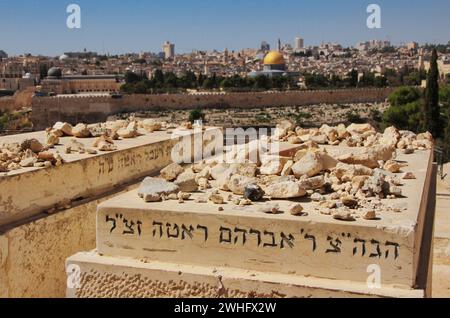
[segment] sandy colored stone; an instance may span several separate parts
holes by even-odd
[[[195,199],[195,203],[197,203],[206,204],[208,201],[208,197],[206,196],[200,196],[202,197],[198,197]]]
[[[267,202],[260,206],[259,206],[258,210],[263,213],[270,214],[276,214],[280,212],[280,208],[278,204],[274,203]]]
[[[20,162],[20,166],[23,167],[33,167],[36,162],[37,162],[37,158],[35,157],[28,157],[26,158],[21,160]]]
[[[360,189],[363,187],[366,181],[369,177],[370,176],[366,176],[362,175],[364,176],[354,176],[352,179],[352,187],[359,190]]]
[[[53,127],[53,129],[61,132],[62,134],[62,136],[72,136],[72,127],[70,124],[61,122],[57,122]]]
[[[109,136],[105,134],[102,134],[96,139],[92,145],[92,147],[96,148],[100,151],[108,152],[117,150],[117,146],[114,143],[113,139]]]
[[[376,212],[371,210],[369,211],[367,211],[363,212],[362,217],[363,219],[368,220],[375,220],[377,217]]]
[[[286,182],[282,182],[273,184],[266,188],[266,195],[273,199],[286,199],[297,198],[302,197],[306,195],[306,190],[297,182],[288,181]]]
[[[333,213],[332,216],[334,219],[342,221],[355,221],[355,219],[350,212],[344,210],[340,210],[338,211]]]
[[[210,173],[212,178],[216,180],[222,176],[222,174],[223,174],[229,170],[230,166],[230,164],[222,163],[220,163],[211,168]]]
[[[315,202],[319,202],[324,201],[327,199],[324,196],[318,193],[312,193],[314,194],[310,195],[310,199]]]
[[[258,168],[256,164],[250,163],[242,163],[238,164],[235,164],[231,165],[231,168],[235,175],[236,174],[237,174],[248,177],[255,177]]]
[[[52,162],[56,160],[55,156],[56,155],[51,152],[48,151],[44,152],[40,152],[37,157],[37,159],[45,161],[52,161]]]
[[[41,142],[40,142],[36,139],[32,138],[34,139],[29,139],[24,141],[21,143],[21,147],[22,151],[29,149],[33,152],[36,153],[43,151],[44,147]]]
[[[284,166],[281,172],[281,176],[287,176],[292,175],[292,166],[294,165],[294,161],[292,160],[288,160]]]
[[[341,198],[341,201],[345,206],[353,209],[357,207],[358,205],[358,201],[353,197],[349,196],[345,196]]]
[[[144,129],[148,132],[152,132],[156,131],[161,130],[162,126],[163,125],[159,122],[153,119],[146,119],[142,121],[142,125]]]
[[[191,193],[187,193],[180,191],[179,193],[178,191],[177,198],[181,200],[186,200],[191,199],[189,198],[193,195]]]
[[[184,172],[185,169],[180,165],[176,163],[172,163],[160,171],[161,177],[168,181],[174,181],[180,174]]]
[[[228,183],[228,189],[236,195],[243,195],[245,191],[246,186],[251,185],[249,184],[254,184],[257,182],[257,178],[251,178],[239,175],[233,175],[230,179]]]
[[[251,200],[247,199],[241,199],[239,202],[239,206],[243,207],[252,205],[253,204]]]
[[[196,176],[194,172],[192,170],[188,169],[187,170],[180,174],[174,182],[180,189],[181,191],[186,192],[194,192],[198,190],[198,186],[195,180]]]
[[[87,153],[93,155],[95,155],[99,152],[95,149],[91,148],[87,148],[86,151]]]
[[[106,152],[115,151],[117,150],[117,146],[113,143],[109,142],[105,140],[103,140],[98,143],[98,150],[101,151]]]
[[[58,144],[59,144],[60,138],[60,136],[54,131],[50,129],[49,129],[47,130],[46,131],[46,144],[48,147],[52,147]]]
[[[321,160],[320,155],[317,153],[308,152],[306,155],[292,166],[292,170],[295,176],[299,178],[303,176],[313,177],[320,173],[323,168],[323,164]]]
[[[336,158],[340,161],[344,163],[357,165],[361,165],[365,166],[369,168],[379,168],[379,161],[386,161],[391,160],[396,149],[393,146],[379,145],[370,148],[366,148],[364,153],[360,153],[356,154],[350,153]]]
[[[91,133],[88,127],[88,125],[81,123],[72,128],[72,132],[71,132],[74,137],[81,138],[87,138],[91,136]]]
[[[161,200],[163,195],[168,195],[173,193],[177,193],[181,190],[178,186],[165,180],[156,178],[147,177],[141,184],[138,190],[138,195],[146,202],[156,202]]]
[[[78,141],[74,138],[70,140],[70,141],[66,146],[66,153],[76,152],[81,154],[86,152],[86,148],[84,144]]]
[[[303,143],[303,141],[300,137],[296,136],[292,136],[288,138],[288,142],[291,144],[299,144]]]
[[[289,212],[291,215],[298,216],[303,215],[303,211],[304,209],[302,205],[297,203],[296,203],[289,205]]]
[[[209,201],[213,202],[215,204],[224,204],[224,199],[222,195],[213,193],[209,197]]]
[[[402,177],[403,180],[412,180],[416,179],[416,177],[414,173],[410,172],[407,172],[403,174]]]
[[[276,126],[278,128],[285,129],[283,130],[290,131],[294,131],[296,127],[296,125],[291,121],[286,119],[279,122]]]
[[[260,168],[260,174],[265,175],[278,175],[282,172],[284,167],[288,160],[288,158],[285,158],[277,156],[273,157],[267,158],[265,162],[263,162]]]
[[[392,173],[399,173],[402,168],[407,166],[408,165],[397,163],[399,162],[392,160],[390,160],[386,162],[384,166],[384,169]]]
[[[369,124],[351,124],[351,125],[347,127],[347,131],[351,134],[362,134],[368,132],[375,132],[375,128]]]
[[[320,188],[324,186],[325,184],[325,180],[324,176],[316,176],[318,177],[309,178],[304,180],[300,180],[299,182],[302,188],[303,188],[306,190],[315,190]]]

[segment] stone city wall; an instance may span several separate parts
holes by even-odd
[[[57,121],[66,121],[71,123],[84,122],[88,123],[105,121],[109,115],[121,113],[154,110],[184,110],[198,107],[216,109],[238,108],[245,109],[285,106],[292,106],[322,104],[349,103],[371,103],[385,101],[394,88],[377,88],[372,89],[328,90],[281,92],[213,94],[197,95],[178,94],[162,95],[126,95],[118,99],[114,99],[107,96],[101,97],[86,97],[78,96],[34,98],[32,104],[33,111],[32,120],[36,129],[44,129]]]
[[[11,111],[16,109],[17,108],[13,97],[1,97],[0,100],[0,111]]]
[[[15,92],[14,96],[8,96],[0,97],[0,112],[3,111],[12,111],[19,110],[22,108],[27,107],[25,108],[31,107],[32,100],[32,96],[34,93],[34,87],[30,87],[24,90]]]

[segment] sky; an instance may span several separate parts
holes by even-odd
[[[315,45],[325,42],[339,43],[346,46],[355,46],[357,42],[374,39],[389,40],[394,44],[416,41],[420,43],[447,43],[450,39],[450,0],[246,0],[68,0],[0,0],[0,48],[12,56],[27,53],[57,56],[65,52],[87,50],[105,54],[116,54],[132,52],[161,52],[162,43],[167,40],[175,43],[177,53],[190,52],[195,49],[202,50],[240,50],[246,48],[257,48],[264,39],[275,48],[278,37],[285,43],[293,43],[296,36],[304,37],[305,45]],[[74,3],[81,7],[81,29],[69,29],[65,23],[69,15],[66,11],[67,6]],[[366,11],[367,6],[374,3],[381,7],[381,29],[369,29],[365,23],[369,15]]]

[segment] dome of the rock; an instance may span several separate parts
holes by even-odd
[[[265,56],[264,61],[264,65],[284,65],[285,63],[285,61],[283,55],[279,52],[275,51],[271,51]]]

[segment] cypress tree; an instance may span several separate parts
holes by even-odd
[[[432,133],[435,138],[441,137],[442,133],[442,126],[440,120],[439,95],[439,73],[437,61],[438,57],[436,49],[433,49],[430,64],[430,69],[427,76],[427,84],[425,92],[425,96],[423,106],[423,129],[428,131]]]
[[[444,156],[445,156],[444,160],[448,161],[450,161],[450,104],[448,104],[447,107],[447,123],[444,134],[444,141],[443,139],[444,147]]]

